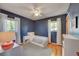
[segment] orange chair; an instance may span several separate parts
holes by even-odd
[[[0,32],[0,39],[1,47],[5,50],[7,50],[13,47],[13,41],[15,36],[15,32]]]
[[[1,46],[3,50],[7,50],[12,48],[14,44],[13,41],[9,41],[11,42],[6,42],[3,44]]]

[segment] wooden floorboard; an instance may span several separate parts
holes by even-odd
[[[51,51],[53,57],[54,56],[62,56],[62,45],[54,44],[50,43],[49,45],[48,43],[48,48],[51,48],[52,49],[52,53]]]

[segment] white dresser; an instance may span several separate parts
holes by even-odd
[[[63,55],[66,56],[77,56],[76,52],[79,50],[79,36],[75,35],[66,34],[62,36],[64,37],[63,45],[63,51],[64,49]]]

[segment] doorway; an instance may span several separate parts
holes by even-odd
[[[57,19],[52,19],[48,20],[48,31],[49,43],[54,43],[61,44],[61,18],[55,18]]]

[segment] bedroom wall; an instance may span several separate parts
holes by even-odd
[[[21,18],[21,37],[22,39],[24,38],[22,37],[27,35],[27,32],[34,32],[34,22],[32,20]],[[22,41],[23,41],[23,40],[22,40]]]
[[[38,20],[36,21],[35,22],[35,33],[36,35],[45,36],[47,37],[48,35],[48,21],[46,20]]]
[[[44,36],[48,37],[48,19],[54,18],[61,17],[62,22],[61,20],[62,24],[61,22],[62,26],[62,31],[61,29],[62,33],[66,33],[66,23],[65,25],[66,21],[66,14],[61,15],[47,18],[38,20],[36,21],[32,21],[32,20],[19,15],[6,11],[1,9],[1,13],[4,13],[9,15],[9,17],[19,17],[21,20],[20,27],[21,25],[20,29],[21,27],[20,32],[21,30],[21,43],[23,40],[23,36],[27,35],[27,32],[35,32],[36,35]],[[56,42],[56,32],[51,32],[52,40],[52,42]]]
[[[68,15],[70,16],[70,28],[69,33],[72,34],[78,34],[79,35],[79,25],[78,27],[77,29],[73,31],[72,26],[72,21],[76,15],[77,16],[79,17],[79,3],[72,3],[72,5],[71,3],[68,11]],[[79,24],[79,22],[78,20],[78,26]]]
[[[61,29],[62,33],[64,33],[65,35],[66,31],[66,14],[62,15],[51,17],[43,19],[42,19],[35,21],[35,34],[38,35],[46,36],[47,38],[48,34],[48,20],[52,18],[56,18],[55,19],[58,17],[61,17],[62,22],[61,20],[61,22],[62,26],[61,24],[62,28],[62,31]],[[56,35],[57,37],[56,32],[51,31],[53,32],[51,32],[52,40],[50,41],[55,42],[56,42]],[[53,21],[53,20],[52,19],[52,21]]]
[[[14,18],[15,17],[19,17],[20,19],[21,24],[20,22],[20,24],[21,28],[20,26],[21,30],[20,28],[21,38],[21,43],[23,40],[23,36],[27,35],[27,32],[33,32],[34,30],[34,21],[32,21],[32,20],[19,15],[13,13],[2,9],[0,9],[0,12],[5,14],[10,15],[8,16]]]

